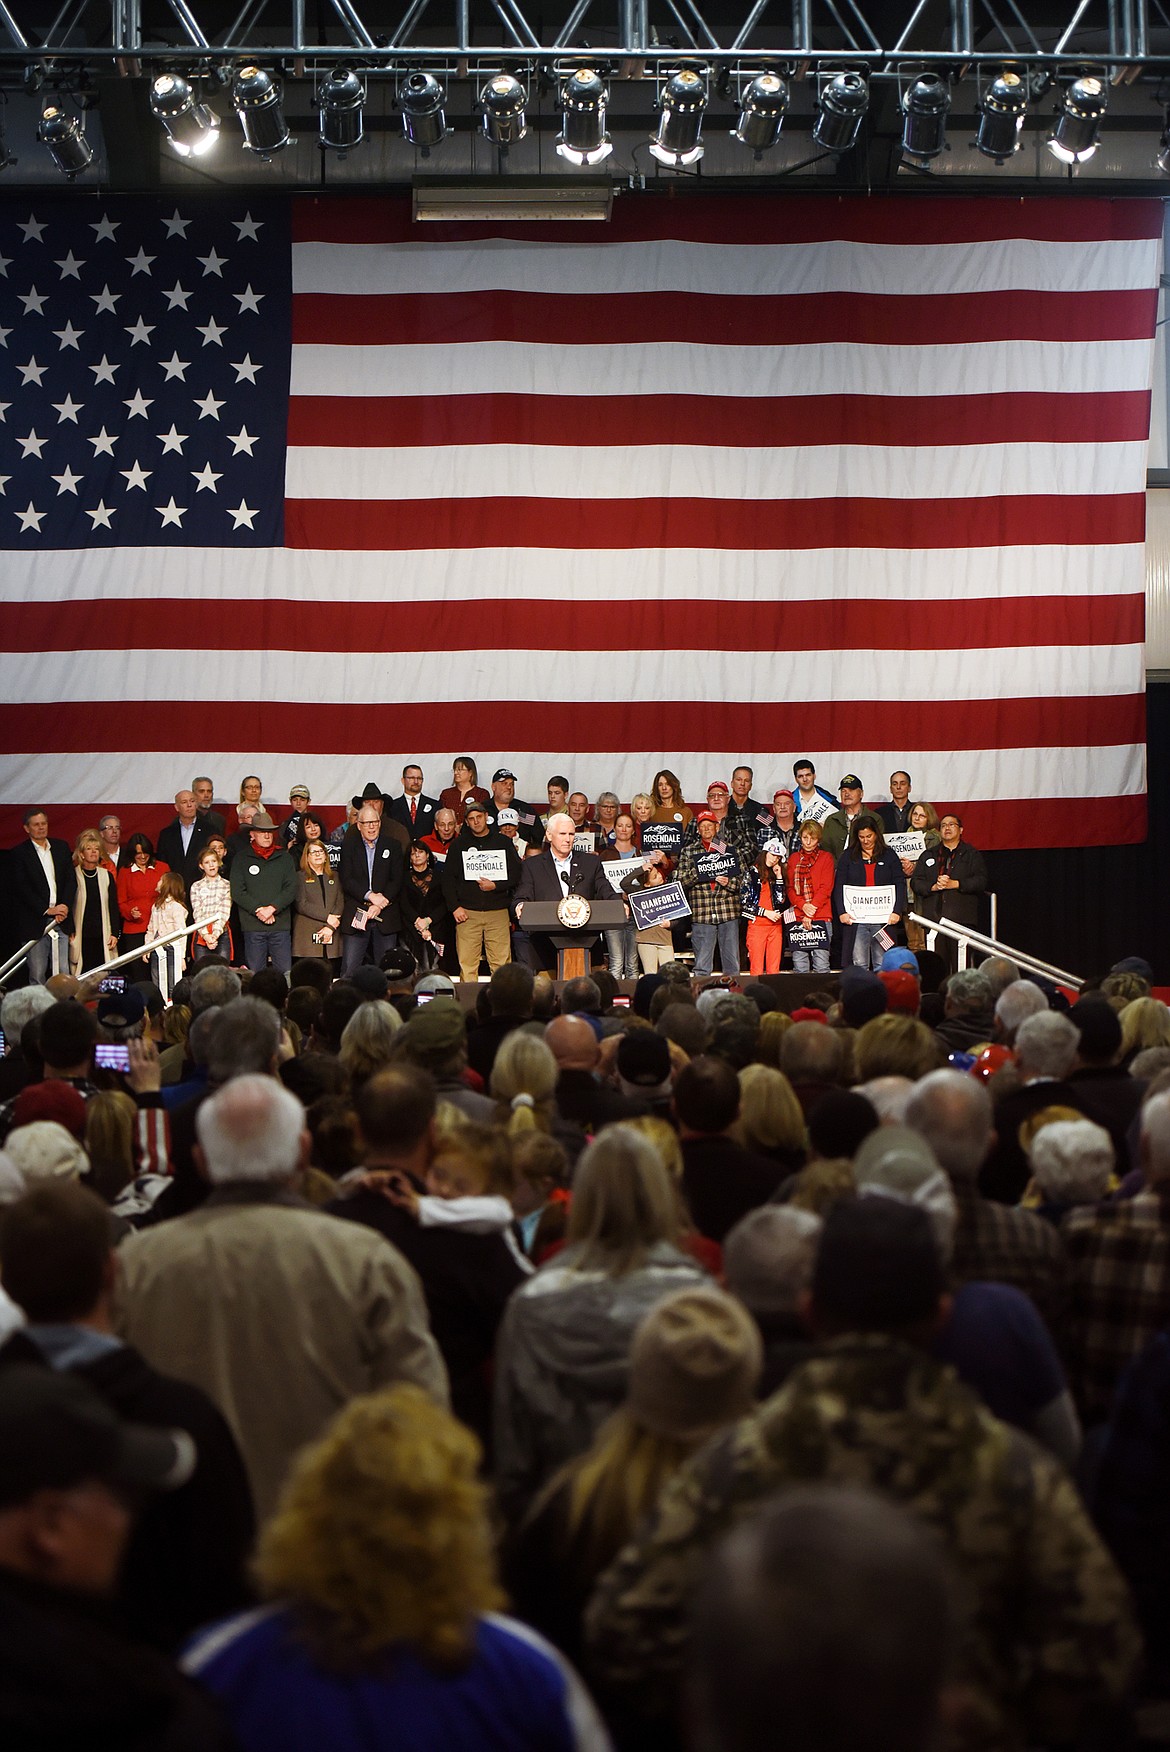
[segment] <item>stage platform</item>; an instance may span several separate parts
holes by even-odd
[[[836,997],[839,978],[839,973],[811,974],[789,972],[759,976],[761,982],[775,991],[781,1008],[789,1012],[804,1006],[808,993],[820,991]],[[456,994],[465,1009],[472,1009],[488,983],[486,977],[474,983],[455,980]],[[724,985],[724,976],[716,975],[712,978],[692,979],[691,984],[696,993],[710,985]],[[638,981],[627,979],[616,982],[619,994],[631,997]],[[729,990],[740,990],[753,976],[740,975]],[[565,982],[555,981],[555,985],[559,995]]]

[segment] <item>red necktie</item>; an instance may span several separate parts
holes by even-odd
[[[417,798],[412,795],[410,802],[411,817],[412,825],[415,824],[417,808]]]

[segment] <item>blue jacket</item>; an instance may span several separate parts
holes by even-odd
[[[542,1637],[514,1620],[495,1615],[480,1616],[472,1661],[457,1672],[437,1672],[407,1648],[394,1648],[381,1662],[339,1674],[316,1665],[288,1608],[277,1606],[237,1616],[203,1632],[188,1645],[180,1664],[219,1700],[243,1752],[414,1752],[606,1752],[609,1742],[593,1704],[573,1671]]]

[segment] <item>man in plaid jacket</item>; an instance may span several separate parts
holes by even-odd
[[[1152,1097],[1142,1113],[1140,1156],[1147,1186],[1135,1198],[1075,1209],[1061,1227],[1072,1269],[1070,1352],[1074,1386],[1079,1388],[1083,1415],[1089,1424],[1108,1417],[1120,1375],[1158,1331],[1170,1324],[1170,1092]]]

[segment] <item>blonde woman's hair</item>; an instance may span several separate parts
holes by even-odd
[[[182,875],[176,871],[167,871],[162,874],[156,887],[157,898],[164,902],[170,900],[185,904],[187,900],[186,886]]]
[[[1131,1001],[1119,1012],[1122,1031],[1121,1058],[1137,1050],[1170,1045],[1170,1009],[1159,1000],[1146,996]]]
[[[792,1016],[786,1012],[775,1010],[765,1013],[761,1018],[756,1044],[756,1060],[763,1065],[780,1070],[780,1049],[784,1034],[793,1026]]]
[[[102,844],[100,835],[96,828],[88,828],[79,833],[76,840],[72,857],[73,864],[79,868],[82,848],[87,844],[95,843],[101,848]]]
[[[753,1062],[739,1071],[740,1111],[732,1133],[748,1148],[775,1151],[804,1152],[807,1144],[804,1114],[787,1077],[776,1068]]]
[[[403,1384],[353,1400],[333,1421],[322,1439],[300,1453],[274,1516],[261,1535],[255,1569],[263,1596],[289,1602],[315,1658],[328,1668],[354,1671],[375,1666],[396,1645],[405,1645],[439,1669],[458,1670],[474,1653],[477,1615],[501,1608],[505,1599],[496,1582],[485,1486],[479,1481],[480,1444],[468,1430],[417,1386]]]
[[[89,1184],[107,1203],[111,1203],[135,1176],[134,1145],[137,1109],[134,1099],[123,1091],[104,1091],[90,1097],[86,1105],[85,1146],[90,1163]]]
[[[866,1022],[857,1033],[855,1041],[855,1067],[857,1081],[866,1082],[882,1076],[903,1076],[914,1082],[938,1067],[939,1055],[932,1031],[916,1018],[904,1013],[888,1012]]]
[[[567,1233],[568,1243],[579,1248],[572,1265],[579,1271],[601,1270],[617,1278],[640,1268],[652,1247],[661,1242],[677,1243],[681,1228],[681,1213],[677,1193],[657,1148],[645,1137],[624,1123],[610,1126],[583,1151],[576,1170]]]
[[[536,1130],[549,1132],[552,1124],[558,1067],[552,1051],[541,1037],[517,1028],[505,1037],[498,1049],[491,1073],[490,1090],[497,1103],[496,1123],[504,1126],[512,1137]]]
[[[163,1038],[167,1045],[185,1044],[191,1024],[192,1014],[190,1007],[186,1004],[169,1006],[163,1014]]]
[[[377,1072],[386,1068],[391,1063],[393,1038],[402,1026],[402,1019],[398,1011],[384,1000],[363,1002],[347,1023],[342,1033],[338,1056],[340,1062],[349,1075],[353,1086],[359,1086]]]
[[[653,1115],[643,1115],[627,1120],[613,1123],[623,1125],[647,1138],[656,1149],[673,1183],[677,1186],[681,1185],[684,1164],[678,1132],[663,1118]]]
[[[552,1479],[539,1504],[565,1484],[569,1486],[568,1523],[570,1536],[583,1538],[585,1563],[596,1576],[610,1565],[669,1482],[699,1443],[650,1433],[623,1406],[606,1420],[588,1451],[562,1468]]]
[[[325,873],[329,873],[332,869],[328,854],[328,846],[322,838],[312,841],[306,841],[300,856],[298,866],[301,873],[312,873],[309,855],[312,850],[318,848],[324,853],[326,862]]]

